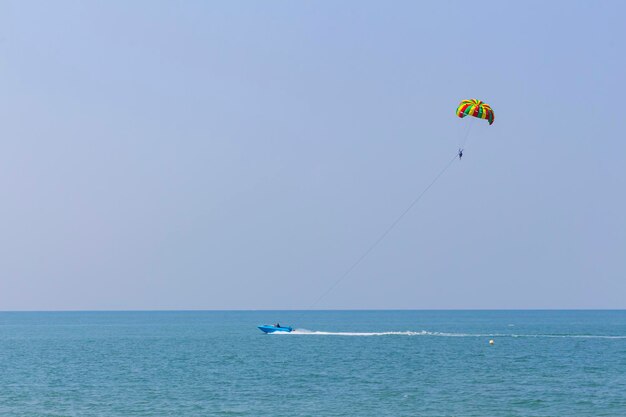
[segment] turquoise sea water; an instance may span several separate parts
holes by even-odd
[[[626,416],[626,311],[355,311],[261,312],[83,312],[61,313],[0,313],[0,416],[440,416]],[[265,335],[255,325],[279,321],[299,329],[295,334]]]

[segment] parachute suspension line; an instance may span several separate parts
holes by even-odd
[[[309,310],[315,306],[327,295],[344,279],[373,251],[405,216],[422,198],[427,192],[450,167],[454,161],[458,158],[458,154],[456,154],[434,178],[431,182],[409,205],[387,228],[368,248],[334,283],[310,305]]]
[[[462,140],[459,148],[463,150],[465,146],[470,134],[472,128],[476,121],[476,119],[472,117],[470,121],[468,122],[468,126],[465,135]]]

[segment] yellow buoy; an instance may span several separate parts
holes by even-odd
[[[490,341],[489,339],[489,344],[492,345],[494,345],[494,341],[492,338]]]

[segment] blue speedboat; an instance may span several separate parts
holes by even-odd
[[[292,332],[294,328],[287,326],[267,325],[262,325],[257,327],[262,331],[266,333],[283,332]]]

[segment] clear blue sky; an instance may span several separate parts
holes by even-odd
[[[505,2],[195,1],[2,1],[0,7],[0,310],[151,309],[305,309],[347,269],[426,186],[455,153],[467,123],[453,115],[459,100],[476,96],[492,105],[496,116],[494,125],[475,123],[462,161],[455,163],[419,203],[356,270],[319,303],[318,308],[626,308],[626,144],[623,102],[626,95],[626,3],[619,1]]]

